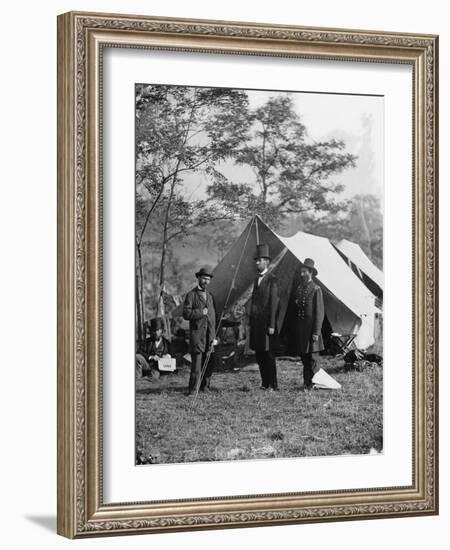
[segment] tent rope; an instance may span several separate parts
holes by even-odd
[[[247,246],[248,241],[251,231],[257,217],[254,217],[250,225],[238,262],[234,271],[234,273],[224,305],[222,309],[221,315],[215,333],[214,338],[215,340],[220,330],[223,317],[233,290],[236,279],[243,256]],[[207,353],[205,360],[202,366],[201,372],[196,385],[194,396],[191,406],[193,408],[199,392],[201,382],[203,378],[207,366],[213,350],[213,346],[211,346]]]

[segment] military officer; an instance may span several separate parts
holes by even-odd
[[[213,295],[206,289],[213,276],[209,267],[203,267],[195,274],[198,282],[197,286],[187,293],[184,301],[183,312],[183,318],[189,321],[190,335],[191,370],[188,389],[186,395],[191,395],[198,390],[202,391],[209,389],[211,376],[213,367],[213,358],[210,352],[217,343],[215,339],[216,323],[216,310]],[[209,354],[209,360],[206,369],[201,378],[201,371]]]
[[[275,275],[268,272],[268,267],[271,260],[268,246],[260,243],[257,248],[255,260],[258,276],[254,282],[251,303],[249,323],[250,327],[250,348],[254,349],[261,376],[261,389],[278,390],[275,353],[276,340],[278,331],[278,318],[279,296],[278,281]]]
[[[320,287],[313,281],[313,277],[317,277],[318,272],[312,259],[306,258],[299,270],[299,275],[293,290],[293,296],[296,312],[296,336],[297,350],[303,364],[304,388],[308,390],[313,388],[313,384],[312,380],[314,375],[319,369],[318,360],[320,351],[324,349],[323,341],[321,331],[324,318],[324,305],[322,291]]]

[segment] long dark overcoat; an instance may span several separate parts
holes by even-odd
[[[204,293],[197,287],[187,293],[184,301],[183,314],[184,319],[189,320],[190,334],[190,349],[191,353],[202,353],[208,351],[215,337],[216,321],[216,310],[213,295],[209,292]],[[204,316],[203,311],[204,307],[208,309],[208,314]]]
[[[262,279],[258,287],[258,278],[255,280],[252,293],[249,322],[250,326],[250,348],[257,352],[273,350],[276,345],[277,337],[279,330],[278,322],[279,320],[278,312],[279,306],[279,290],[277,277],[268,272]],[[272,336],[268,335],[268,328],[274,328],[276,333]]]
[[[294,287],[293,296],[296,308],[296,344],[298,353],[308,353],[322,351],[324,347],[321,331],[324,318],[324,306],[322,290],[315,282],[311,281],[307,285],[298,284]],[[319,339],[313,343],[312,336],[317,334]]]

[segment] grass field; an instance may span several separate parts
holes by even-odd
[[[138,463],[180,463],[184,462],[337,455],[350,454],[362,454],[382,450],[382,368],[375,365],[361,372],[343,370],[342,360],[322,356],[321,363],[325,370],[342,384],[342,389],[334,391],[318,390],[304,393],[302,389],[303,381],[299,364],[291,360],[283,359],[277,361],[280,392],[261,391],[259,372],[251,366],[236,371],[216,372],[212,378],[213,391],[199,394],[196,400],[184,396],[189,376],[189,367],[182,367],[177,374],[164,375],[158,380],[136,379],[136,455]]]

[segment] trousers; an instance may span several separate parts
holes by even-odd
[[[188,389],[190,393],[195,392],[199,383],[199,389],[202,390],[206,387],[209,387],[211,375],[214,369],[214,359],[215,361],[214,353],[211,353],[208,363],[200,381],[201,372],[207,357],[208,353],[191,353],[191,357],[192,361]]]
[[[136,355],[136,375],[140,378],[144,377],[151,378],[156,380],[160,378],[160,374],[157,368],[157,365],[155,361],[148,361],[142,354],[138,353]]]
[[[309,353],[300,353],[300,357],[303,364],[303,374],[304,382],[305,386],[312,386],[312,379],[314,375],[319,369],[318,359],[319,357],[319,352],[311,352]]]
[[[255,352],[256,360],[259,367],[261,377],[262,387],[267,388],[271,387],[274,389],[278,388],[277,378],[276,363],[275,355],[274,351],[267,351]]]

